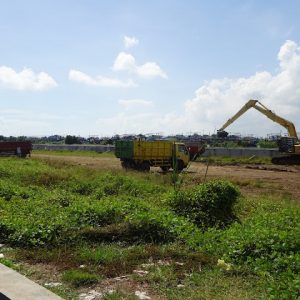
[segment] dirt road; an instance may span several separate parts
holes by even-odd
[[[283,194],[295,200],[300,202],[300,166],[283,166],[261,165],[227,165],[221,166],[213,165],[209,165],[207,172],[207,178],[219,178],[231,180],[236,183],[247,193],[255,193],[255,190],[266,193]],[[74,165],[78,165],[95,169],[112,170],[121,170],[120,162],[117,158],[111,157],[94,157],[72,156],[45,155],[43,154],[32,154],[33,158],[55,161],[62,161]],[[203,163],[192,162],[186,173],[190,180],[196,183],[203,180],[207,169],[207,165]],[[152,168],[150,172],[159,172],[160,168]]]

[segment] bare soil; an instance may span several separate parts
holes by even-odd
[[[216,166],[208,166],[207,175],[208,178],[216,178],[229,180],[239,185],[243,192],[251,195],[264,194],[283,195],[295,201],[300,201],[300,166],[284,166],[262,165],[256,165]],[[194,178],[200,177],[204,177],[208,165],[197,163],[193,163],[188,171],[195,172]]]
[[[262,192],[266,193],[286,195],[295,201],[300,201],[300,166],[257,165],[207,165],[206,163],[192,162],[189,167],[184,173],[188,176],[190,181],[197,183],[203,181],[206,173],[208,179],[212,178],[227,179],[239,185],[246,194],[261,194]],[[64,156],[37,154],[32,154],[33,158],[55,161],[62,161],[72,165],[78,165],[94,169],[113,170],[122,170],[119,159],[112,157],[93,157],[71,156]],[[160,172],[160,168],[151,168],[151,172]]]

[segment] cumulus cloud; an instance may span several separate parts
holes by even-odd
[[[137,64],[135,59],[133,55],[124,52],[120,52],[115,60],[114,64],[113,65],[113,70],[116,71],[126,71],[137,75],[140,77],[147,79],[151,79],[156,77],[160,77],[166,79],[167,75],[156,62],[146,62],[145,64],[139,65]]]
[[[215,79],[205,82],[196,90],[193,98],[184,102],[184,111],[180,112],[135,114],[126,112],[111,117],[98,120],[98,124],[108,124],[112,132],[120,132],[121,127],[124,133],[129,132],[147,132],[164,131],[164,133],[185,133],[190,132],[209,133],[213,133],[224,124],[227,119],[231,117],[250,99],[258,99],[277,114],[293,122],[299,132],[300,124],[300,48],[298,44],[288,39],[281,47],[277,57],[279,64],[277,73],[273,73],[266,71],[258,72],[248,77]],[[227,130],[234,133],[253,134],[264,136],[268,133],[286,133],[285,129],[270,120],[255,110],[250,110],[230,126]],[[122,55],[115,66],[123,70],[135,65],[132,56]]]
[[[185,103],[185,114],[195,121],[198,120],[199,127],[210,128],[210,130],[219,127],[240,108],[249,99],[259,99],[264,104],[281,116],[297,123],[299,129],[300,99],[300,48],[294,41],[288,40],[282,46],[278,54],[279,70],[275,75],[267,71],[259,72],[249,77],[232,79],[227,78],[221,79],[217,79],[205,82],[195,93],[195,97]],[[263,118],[266,118],[255,111],[247,113],[236,122],[239,127],[232,125],[237,130],[242,129],[240,125],[247,129],[248,133],[265,133],[269,130],[282,128]],[[267,127],[263,130],[263,124]]]
[[[57,86],[57,83],[51,76],[44,72],[36,73],[29,68],[24,68],[22,71],[18,72],[11,68],[6,66],[0,66],[0,86],[7,88],[19,90],[40,91],[48,90]]]
[[[119,53],[113,65],[113,70],[116,71],[127,71],[134,72],[136,68],[136,64],[135,59],[132,55],[124,52],[120,52],[122,53]]]
[[[126,109],[134,107],[140,107],[151,106],[153,104],[152,101],[148,101],[143,99],[130,99],[124,100],[126,99],[121,99],[117,102],[122,106],[126,108]]]
[[[131,80],[122,81],[118,79],[111,78],[100,76],[92,77],[80,71],[71,69],[69,72],[69,80],[74,81],[85,84],[86,85],[92,86],[96,86],[112,88],[125,88],[136,87],[137,85]]]
[[[134,36],[132,37],[124,36],[124,45],[126,49],[132,48],[133,47],[139,44],[139,40],[135,37]]]

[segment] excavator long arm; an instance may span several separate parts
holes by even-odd
[[[225,129],[248,110],[253,107],[254,108],[266,116],[273,121],[282,126],[286,128],[290,137],[296,138],[298,140],[297,132],[293,123],[277,115],[257,100],[253,100],[251,99],[231,118],[217,131],[220,132],[224,132]]]
[[[248,110],[252,107],[254,107],[258,100],[249,100],[235,115],[226,121],[226,123],[217,131],[219,132],[223,131],[230,125],[235,121]]]

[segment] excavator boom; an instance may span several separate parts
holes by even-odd
[[[298,142],[298,138],[295,127],[293,123],[277,115],[257,100],[250,99],[232,118],[230,118],[218,131],[218,136],[225,136],[224,134],[224,130],[242,115],[252,107],[260,112],[276,123],[286,128],[290,137],[295,138]]]
[[[218,132],[222,132],[230,125],[235,121],[242,115],[252,107],[254,107],[258,100],[249,100],[234,116],[227,120],[225,124],[218,130]]]
[[[275,157],[272,158],[272,162],[276,164],[300,164],[300,145],[299,141],[295,127],[293,123],[277,115],[257,100],[251,99],[231,118],[217,131],[218,137],[225,137],[229,134],[224,130],[230,125],[248,110],[252,107],[273,121],[287,129],[289,136],[287,137],[281,137],[278,141],[278,148],[280,153],[281,151],[281,156]],[[283,153],[286,156],[282,156]]]

